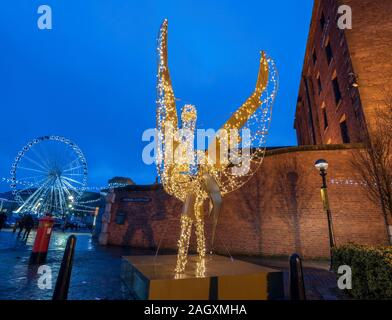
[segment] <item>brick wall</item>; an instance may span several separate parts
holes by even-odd
[[[391,49],[392,35],[392,1],[384,0],[338,0],[339,4],[345,4],[352,7],[353,21],[352,30],[346,30],[346,36],[355,73],[358,75],[359,90],[367,124],[372,125],[376,116],[375,110],[378,105],[382,106],[387,95],[391,95],[392,85],[392,53]]]
[[[295,128],[297,132],[298,144],[303,145],[310,144],[341,143],[342,139],[339,124],[345,117],[351,142],[357,142],[362,141],[365,124],[371,129],[377,116],[377,107],[385,106],[385,100],[391,97],[392,84],[392,53],[390,49],[390,44],[392,40],[392,21],[390,17],[392,10],[392,1],[382,0],[315,0],[303,68],[296,112]],[[339,5],[349,5],[352,10],[353,25],[351,30],[341,30],[337,27],[338,9]],[[336,73],[342,95],[342,102],[336,105],[331,84],[331,79]],[[333,56],[332,62],[328,64],[326,60],[325,45],[329,41],[331,45]],[[323,105],[327,109],[328,127],[324,129],[322,109]],[[323,91],[318,93],[317,78],[319,74]],[[320,19],[323,12],[325,19],[325,28],[321,28]],[[352,86],[353,82],[359,84],[358,88]],[[314,51],[317,57],[317,62],[313,58]]]
[[[384,220],[379,210],[366,197],[363,187],[355,184],[356,178],[350,163],[354,150],[345,148],[334,150],[305,150],[310,148],[294,148],[269,151],[256,175],[243,187],[224,198],[223,208],[218,225],[215,246],[216,252],[225,253],[277,255],[287,255],[296,251],[307,257],[315,257],[328,256],[328,233],[326,216],[323,210],[319,190],[321,179],[314,166],[315,159],[326,158],[330,164],[328,176],[330,201],[337,245],[351,241],[367,244],[387,244],[387,236]],[[109,244],[118,245],[130,245],[136,247],[158,247],[175,249],[179,233],[179,217],[181,210],[181,202],[167,195],[159,186],[143,188],[131,187],[116,190],[116,200],[112,207],[111,220],[109,227]],[[126,213],[126,218],[123,225],[116,224],[115,220],[118,213]],[[210,225],[207,221],[206,236],[210,240]],[[190,249],[195,250],[194,234]]]

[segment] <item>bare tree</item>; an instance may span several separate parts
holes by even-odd
[[[369,125],[368,129],[364,134],[364,148],[355,152],[353,157],[352,164],[362,180],[366,189],[368,198],[381,208],[383,213],[390,243],[392,243],[392,95],[388,94],[382,104],[377,107],[375,111],[375,116]]]

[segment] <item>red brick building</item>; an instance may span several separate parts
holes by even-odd
[[[299,145],[353,143],[362,141],[364,130],[370,127],[375,116],[375,108],[381,105],[391,88],[390,84],[392,79],[392,53],[389,46],[392,41],[392,1],[378,0],[315,0],[301,79],[294,124]],[[352,11],[352,29],[339,29],[337,20],[342,16],[337,9],[342,5],[348,5]]]

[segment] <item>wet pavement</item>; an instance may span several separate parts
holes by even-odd
[[[334,273],[329,271],[329,260],[308,260],[302,262],[303,269],[306,297],[309,300],[350,300],[351,298],[343,291],[338,288],[336,276]],[[283,271],[284,288],[286,300],[289,296],[289,262],[288,258],[254,257],[236,257],[239,259],[252,263],[257,264],[279,270]]]
[[[0,300],[32,300],[51,299],[68,237],[72,234],[76,235],[77,241],[68,299],[72,300],[133,299],[126,290],[120,278],[121,266],[121,256],[132,254],[146,254],[147,252],[140,251],[135,252],[129,249],[117,247],[105,247],[99,246],[89,233],[70,233],[54,232],[51,240],[46,263],[51,269],[52,275],[52,289],[40,289],[38,285],[40,274],[37,274],[37,267],[29,267],[28,262],[36,233],[32,231],[27,241],[18,240],[15,234],[8,230],[1,230],[0,235]]]
[[[155,253],[150,250],[137,250],[129,248],[106,246],[99,246],[89,233],[66,233],[55,231],[52,236],[46,263],[51,269],[52,274],[51,289],[39,289],[39,280],[41,275],[37,273],[37,267],[29,267],[28,262],[36,233],[32,231],[27,241],[19,240],[11,230],[3,229],[0,233],[0,300],[46,300],[51,299],[68,237],[72,234],[76,235],[77,239],[72,274],[68,297],[69,300],[132,300],[133,298],[126,288],[121,279],[121,257],[125,255],[149,255]],[[304,274],[307,299],[325,300],[348,299],[336,286],[336,279],[333,273],[328,271],[328,261],[304,261]],[[288,259],[278,259],[254,257],[236,257],[240,259],[249,262],[274,268],[283,271],[284,275],[285,296],[288,297]]]

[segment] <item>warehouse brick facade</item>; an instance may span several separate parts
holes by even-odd
[[[388,99],[391,91],[392,69],[392,53],[389,46],[392,41],[392,21],[390,17],[392,10],[392,1],[378,0],[316,0],[314,6],[301,79],[294,124],[299,145],[320,144],[355,143],[363,140],[366,129],[371,129],[377,114],[377,108],[383,106],[384,101]],[[349,6],[352,11],[352,29],[339,29],[338,24],[339,15],[338,8],[343,5]]]

